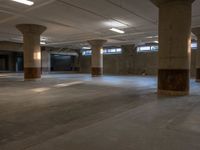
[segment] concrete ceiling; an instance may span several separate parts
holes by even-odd
[[[137,43],[156,40],[157,37],[149,38],[151,36],[157,36],[157,31],[158,9],[148,0],[31,0],[36,3],[31,7],[14,2],[10,0],[0,0],[0,41],[9,41],[20,42],[22,41],[22,37],[19,31],[15,27],[16,24],[27,23],[44,25],[49,29],[42,35],[47,41],[47,45],[51,46],[68,47],[81,47],[87,45],[87,40],[100,38],[109,40],[108,45],[117,45],[129,43]],[[200,26],[200,0],[196,0],[193,4],[192,23],[193,26]],[[116,27],[122,29],[127,33],[124,34],[118,34],[108,30],[113,27]]]

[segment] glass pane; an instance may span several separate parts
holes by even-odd
[[[157,45],[155,46],[151,46],[151,50],[154,51],[158,51],[158,46]]]
[[[191,48],[196,49],[197,49],[197,43],[191,43]]]

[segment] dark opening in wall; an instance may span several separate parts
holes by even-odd
[[[16,53],[16,72],[22,72],[24,69],[24,65],[23,54],[21,53]]]
[[[23,71],[23,53],[21,52],[16,52],[4,51],[0,51],[0,71],[5,72],[3,71],[15,72],[19,72]]]
[[[9,70],[8,63],[9,59],[8,61],[8,55],[0,55],[0,71],[8,71]]]
[[[76,57],[67,55],[59,54],[51,54],[51,71],[73,71],[74,69],[74,62],[75,58]]]

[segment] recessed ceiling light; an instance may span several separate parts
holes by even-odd
[[[11,0],[22,4],[24,4],[30,6],[34,4],[35,3],[29,0]]]
[[[124,31],[116,28],[112,28],[109,30],[119,33],[124,34],[126,32]]]

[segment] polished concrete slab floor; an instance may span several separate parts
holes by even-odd
[[[200,84],[191,80],[191,96],[177,97],[157,96],[156,91],[156,78],[145,76],[107,76],[96,78],[92,78],[87,74],[52,74],[44,75],[41,80],[33,81],[23,81],[23,74],[8,74],[4,73],[0,75],[0,150],[200,150]]]

